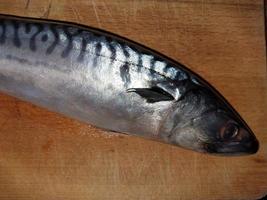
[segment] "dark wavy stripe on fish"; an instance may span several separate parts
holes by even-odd
[[[151,70],[155,70],[155,63],[156,61],[154,56],[151,60],[150,64],[150,68]]]
[[[129,85],[131,81],[130,72],[130,66],[129,59],[130,55],[125,46],[123,43],[119,42],[118,45],[119,43],[121,50],[122,48],[123,55],[125,56],[125,60],[123,65],[120,68],[120,74],[121,78],[124,83],[125,87],[129,87],[127,86]]]
[[[130,63],[126,62],[120,67],[120,74],[121,78],[124,83],[125,87],[126,87],[130,84],[131,80],[130,74],[129,69],[130,71],[129,64]]]
[[[30,33],[31,29],[31,23],[25,23],[24,27],[25,25],[25,33],[28,34]]]
[[[0,37],[0,44],[4,44],[6,39],[6,27],[5,20],[1,19],[0,22],[0,26],[2,30]]]
[[[63,58],[69,57],[68,56],[73,48],[73,38],[72,34],[68,31],[67,27],[63,27],[63,31],[68,41],[68,43],[66,47],[63,51],[61,55],[62,59]]]
[[[168,70],[172,67],[168,64],[166,64],[166,65],[163,69],[164,74],[165,73],[168,73]]]
[[[44,27],[44,25],[40,23],[34,23],[30,25],[33,26],[37,27],[37,31],[34,33],[30,39],[30,45],[29,43],[30,48],[32,51],[36,51],[37,50],[36,39],[37,35],[41,33],[43,31]]]
[[[16,21],[12,21],[12,22],[14,29],[14,35],[13,42],[15,46],[19,48],[20,46],[21,48],[21,41],[20,40],[18,31],[20,26],[19,24],[20,23]]]
[[[89,41],[88,41],[83,37],[82,36],[81,46],[80,53],[77,59],[79,63],[80,62],[83,61],[86,53],[86,48]]]
[[[97,67],[98,63],[98,59],[100,55],[102,47],[102,44],[99,42],[98,42],[93,46],[95,46],[95,50],[93,58],[93,67]]]
[[[116,50],[114,46],[113,47],[113,42],[112,38],[108,37],[106,37],[106,41],[108,41],[106,43],[111,53],[110,60],[111,58],[111,64],[115,61],[116,57]]]
[[[143,55],[139,53],[136,54],[138,54],[138,58],[137,71],[140,72],[142,67],[143,61],[142,62],[142,57]]]
[[[73,38],[76,36],[80,35],[82,31],[81,29],[72,28],[64,26],[63,27],[63,31],[66,36],[66,37],[68,41],[67,47],[64,49],[61,55],[64,58],[68,57],[71,52],[73,49]]]
[[[102,46],[101,42],[97,42],[95,46],[95,53],[98,57],[99,56],[101,52]]]
[[[150,71],[149,69],[151,76],[153,76],[154,78],[155,72],[154,74],[155,70],[155,62],[157,61],[154,56],[150,61]]]
[[[178,81],[183,80],[184,80],[189,78],[189,75],[187,73],[180,70],[178,72],[177,70],[176,77],[175,75],[174,80],[180,80]]]
[[[59,42],[59,33],[58,33],[56,25],[52,24],[51,23],[49,29],[50,29],[54,37],[54,40],[52,44],[51,43],[51,47],[50,45],[46,51],[46,54],[51,54]]]
[[[49,29],[52,33],[54,37],[54,40],[51,45],[47,48],[46,53],[51,54],[60,42],[59,33],[59,29],[62,29],[68,41],[66,47],[63,51],[61,55],[64,58],[68,57],[74,48],[73,43],[73,37],[76,36],[81,38],[81,43],[80,52],[77,58],[79,62],[83,61],[85,56],[87,52],[86,48],[89,41],[87,37],[94,37],[91,39],[95,39],[95,37],[104,37],[97,33],[87,33],[81,34],[84,30],[79,28],[62,25],[51,24]],[[140,72],[143,67],[150,71],[152,76],[156,74],[163,76],[173,81],[178,80],[182,80],[186,77],[185,72],[175,69],[177,71],[176,76],[171,78],[167,75],[169,68],[175,68],[170,65],[166,66],[163,70],[164,74],[160,72],[155,69],[155,62],[164,62],[161,58],[157,57],[153,57],[150,61],[150,66],[147,67],[143,65],[143,56],[147,53],[131,45],[126,47],[129,48],[138,56],[138,62],[136,66],[138,72]],[[120,61],[123,63],[121,69],[122,78],[129,72],[129,68],[133,66],[128,63],[126,65],[125,63],[129,57],[129,53],[126,48],[125,43],[120,41],[116,41],[112,38],[108,36],[105,36],[106,41],[105,43],[110,51],[111,52],[110,59],[112,64],[115,60]],[[31,37],[30,42],[30,49],[36,52],[36,38],[39,33],[43,30],[44,26],[42,23],[25,23],[25,32],[30,33],[33,25],[36,25],[38,28],[37,32]],[[93,65],[96,66],[98,59],[101,54],[102,45],[98,42],[95,47]],[[115,45],[119,45],[122,50],[126,60],[120,60],[117,57],[117,51]],[[44,42],[48,40],[48,36],[49,35],[45,34],[41,37],[41,41]],[[20,42],[15,36],[14,41],[15,46],[20,46]],[[0,42],[5,40],[5,35],[3,31]],[[4,31],[6,27],[2,25]],[[123,78],[123,80],[128,80],[128,78]]]
[[[66,49],[64,49],[61,56],[65,58],[69,55],[72,49],[74,49],[72,36],[78,33],[81,35],[77,37],[81,37],[81,44],[80,53],[78,57],[77,56],[77,61],[83,61],[85,56],[87,52],[86,48],[88,43],[87,35],[93,34],[93,37],[104,37],[100,34],[96,33],[89,33],[81,34],[84,30],[76,27],[72,29],[77,31],[74,33],[69,33],[69,31],[65,32],[69,41],[67,45]],[[162,62],[161,58],[156,57],[154,59],[149,67],[143,66],[142,56],[147,53],[132,45],[127,46],[138,55],[137,71],[140,72],[143,67],[144,67],[151,71],[151,74],[158,74],[167,78],[173,79],[161,73],[156,70],[153,63],[158,62],[156,61]],[[122,47],[123,52],[126,58],[129,56],[129,53],[124,46],[125,45],[123,42],[114,40],[113,38],[108,36],[104,36],[106,39],[106,44],[109,49],[111,53],[110,59],[112,64],[115,60],[120,60],[116,58],[116,48],[113,46],[119,43]],[[49,29],[52,33],[54,37],[54,40],[51,45],[47,48],[46,53],[51,54],[59,43],[60,42],[59,33],[59,29],[65,28],[66,30],[69,26],[53,24],[49,24],[50,28]],[[25,23],[25,32],[30,33],[33,24],[40,28],[32,37],[30,42],[30,46],[31,50],[35,51],[37,47],[36,46],[36,36],[42,31],[40,27],[44,28],[42,23]],[[0,42],[4,42],[6,37],[5,30],[6,24],[2,23],[3,30],[0,38]],[[40,40],[44,42],[48,40],[48,36],[43,35]],[[180,74],[177,72],[177,78],[180,79]],[[98,49],[100,48],[96,48],[96,54],[98,54]],[[125,62],[123,59],[121,62]]]
[[[124,55],[126,59],[127,61],[128,59],[130,56],[130,55],[125,46],[126,45],[122,43],[118,43],[121,45],[123,52]]]

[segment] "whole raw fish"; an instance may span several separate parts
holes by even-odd
[[[172,144],[196,151],[226,155],[252,154],[258,151],[258,141],[250,129],[237,113],[216,90],[200,77],[179,63],[141,45],[126,39],[105,31],[76,24],[1,15],[0,20],[0,91],[35,104],[97,126],[106,129],[124,133],[136,135]]]

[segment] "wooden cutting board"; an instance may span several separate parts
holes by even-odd
[[[204,0],[179,1],[103,0],[98,1],[88,0],[69,1],[65,0],[15,0],[0,0],[0,13],[25,16],[72,21],[107,30],[129,38],[159,51],[181,62],[201,75],[211,83],[230,101],[251,127],[260,141],[260,150],[256,155],[240,157],[218,157],[192,152],[168,145],[134,137],[112,134],[21,101],[0,93],[0,199],[11,200],[40,200],[129,199],[167,199],[171,200],[182,199],[210,200],[235,199],[256,199],[265,195],[267,191],[267,94],[266,54],[264,31],[264,11],[263,0],[216,0],[212,1]]]

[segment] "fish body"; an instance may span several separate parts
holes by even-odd
[[[241,118],[216,90],[200,77],[182,65],[143,46],[113,34],[97,29],[69,23],[5,16],[0,16],[0,91],[35,104],[105,129],[144,137],[180,146],[201,152],[224,154],[240,154],[255,153],[259,147],[256,137]]]

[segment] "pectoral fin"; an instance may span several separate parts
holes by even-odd
[[[202,86],[193,82],[190,80],[182,80],[184,81],[173,82],[165,81],[157,83],[153,86],[149,88],[131,88],[126,91],[129,92],[134,92],[136,93],[147,100],[147,102],[152,103],[163,101],[174,101],[172,100],[178,101],[184,98],[185,95],[190,91],[199,89]]]
[[[141,97],[145,98],[148,103],[153,103],[163,101],[170,101],[174,100],[174,97],[170,94],[162,89],[156,86],[155,87],[147,88],[131,88],[126,91],[129,92],[134,92],[141,96]]]

